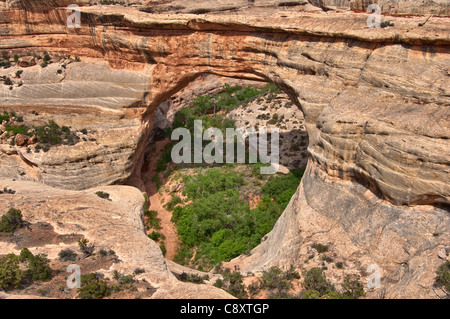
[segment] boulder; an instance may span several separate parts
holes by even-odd
[[[36,65],[36,61],[34,57],[32,56],[26,56],[19,58],[18,63],[20,67],[29,67],[35,65]]]
[[[37,143],[37,137],[38,136],[34,135],[32,137],[28,139],[27,144],[28,145],[32,145]]]
[[[15,145],[19,146],[23,146],[27,145],[28,140],[29,142],[30,137],[26,135],[22,134],[17,134],[15,137]]]

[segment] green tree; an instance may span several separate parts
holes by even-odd
[[[261,288],[265,288],[271,291],[276,293],[271,296],[277,298],[282,298],[287,296],[287,292],[292,286],[292,279],[299,279],[300,276],[294,269],[292,265],[287,271],[283,272],[280,268],[276,267],[272,267],[268,270],[263,271],[263,273],[260,279]]]
[[[436,273],[436,278],[434,284],[434,286],[438,288],[442,288],[442,287],[447,291],[445,292],[450,293],[450,262],[448,261],[447,261],[439,267]]]
[[[42,254],[38,254],[38,255],[33,256],[28,259],[28,268],[27,275],[29,275],[32,280],[48,281],[52,279],[51,269],[49,265],[49,260],[46,255]]]
[[[85,256],[86,257],[92,255],[92,254],[94,251],[94,247],[93,245],[89,245],[89,241],[85,238],[82,238],[78,240],[78,244],[81,251]]]
[[[342,294],[336,291],[331,291],[320,297],[320,299],[347,299],[347,297],[342,295]]]
[[[14,208],[10,208],[7,213],[2,216],[0,222],[0,232],[11,233],[12,233],[17,229],[23,226],[24,223],[23,220],[22,212],[19,210]]]
[[[34,257],[33,255],[28,248],[23,248],[20,253],[19,257],[19,261],[22,262],[27,261]]]
[[[274,199],[279,205],[283,211],[296,191],[303,175],[304,170],[294,170],[286,175],[272,177],[262,188],[262,192],[267,195]]]
[[[101,299],[110,295],[111,293],[111,289],[104,280],[100,280],[95,273],[86,274],[81,276],[81,287],[77,297],[81,299]]]
[[[348,275],[344,278],[344,282],[342,285],[343,292],[343,296],[346,298],[356,299],[365,296],[365,293],[363,285],[360,281],[360,277],[357,275]]]
[[[243,277],[241,273],[236,271],[231,272],[229,269],[225,269],[227,270],[223,272],[223,287],[225,291],[226,291],[237,298],[243,298],[245,295],[245,287],[243,284]]]
[[[318,291],[309,289],[311,290],[308,290],[304,291],[301,297],[303,299],[320,299],[320,293]]]
[[[21,283],[24,276],[24,271],[19,268],[19,258],[14,254],[9,254],[4,257],[0,259],[0,289],[8,290],[11,287],[17,288]]]
[[[38,141],[42,143],[53,145],[55,145],[60,144],[62,140],[60,135],[62,134],[61,128],[52,120],[50,120],[47,124],[40,126],[36,128],[36,136],[38,137]]]
[[[314,290],[319,292],[321,296],[336,290],[333,284],[330,283],[326,278],[326,276],[322,269],[316,267],[307,271],[303,284],[303,287],[308,290]]]
[[[213,103],[211,97],[206,95],[201,95],[196,97],[192,100],[191,105],[193,106],[195,114],[197,115],[201,115],[205,114],[207,110],[211,109],[213,107]]]

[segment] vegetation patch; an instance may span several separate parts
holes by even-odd
[[[363,285],[360,281],[360,277],[357,275],[348,275],[345,277],[340,291],[338,291],[334,285],[327,279],[323,269],[315,267],[307,271],[303,285],[306,290],[302,292],[301,297],[303,299],[357,299],[365,296]]]
[[[286,175],[278,175],[270,177],[260,174],[260,168],[269,165],[260,163],[231,165],[214,163],[188,164],[175,164],[171,162],[171,151],[176,140],[166,145],[154,168],[157,173],[152,178],[160,191],[161,181],[160,174],[168,175],[172,170],[193,170],[193,174],[179,174],[177,183],[183,185],[182,196],[174,193],[164,207],[172,212],[172,220],[175,224],[180,242],[179,249],[173,260],[181,264],[193,266],[199,269],[210,269],[219,262],[229,260],[243,253],[247,253],[260,243],[262,237],[270,231],[296,191],[304,170],[295,170]],[[222,91],[212,96],[200,95],[193,99],[190,108],[184,108],[175,114],[172,128],[165,132],[165,136],[170,136],[173,128],[187,128],[194,137],[194,121],[202,120],[203,130],[213,127],[225,132],[227,128],[235,128],[235,121],[227,117],[227,112],[251,102],[260,100],[273,101],[280,90],[272,83],[261,89],[246,87],[225,85]],[[161,238],[157,237],[159,224],[157,213],[144,209],[148,222],[155,232],[149,235],[162,243]],[[284,121],[284,116],[267,114],[267,119],[276,123]],[[258,200],[250,208],[249,200],[256,192]],[[210,141],[203,141],[204,148]]]
[[[105,280],[102,280],[94,273],[87,274],[81,275],[81,287],[77,297],[81,299],[102,299],[106,297],[111,295],[111,289]]]
[[[189,282],[197,284],[204,284],[205,282],[205,280],[209,280],[209,276],[206,274],[203,276],[202,276],[195,274],[189,274],[184,272],[176,277],[178,278],[178,279],[185,282]]]
[[[0,220],[0,232],[8,233],[12,234],[16,229],[21,228],[24,224],[22,213],[20,210],[14,208],[10,208],[7,213],[2,216]]]
[[[97,191],[95,194],[99,197],[103,199],[109,199],[110,195],[111,194],[101,191]]]
[[[27,286],[36,281],[49,281],[52,277],[52,272],[49,265],[49,261],[44,254],[33,255],[27,248],[23,248],[19,256],[12,254],[8,254],[0,259],[0,289],[8,291],[7,290],[21,286]]]
[[[46,123],[42,125],[30,127],[23,123],[24,121],[22,116],[18,116],[13,112],[4,112],[0,117],[0,124],[4,124],[7,137],[10,138],[10,144],[14,146],[14,137],[19,134],[35,138],[34,144],[36,144],[35,151],[43,150],[45,152],[49,150],[52,146],[63,145],[75,145],[80,140],[75,131],[72,131],[70,127],[64,126],[60,127],[57,123],[52,120],[50,120]],[[33,111],[36,116],[39,113]]]
[[[328,251],[328,246],[318,243],[319,244],[313,244],[311,247],[317,250],[318,253],[323,253]]]
[[[447,261],[439,267],[436,273],[436,277],[435,279],[434,286],[437,288],[441,288],[445,290],[447,294],[450,294],[450,262],[448,261]]]
[[[196,251],[194,261],[203,268],[209,269],[220,261],[227,261],[253,248],[260,243],[261,238],[270,231],[297,188],[302,174],[291,173],[287,175],[272,177],[262,189],[262,198],[255,209],[250,209],[248,201],[244,198],[242,190],[247,186],[242,176],[226,167],[221,168],[210,168],[196,175],[186,175],[182,177],[185,186],[183,194],[191,202],[184,206],[175,206],[173,210],[173,220],[177,227],[178,234],[182,244],[176,258],[177,262],[184,264],[191,262],[192,252]]]

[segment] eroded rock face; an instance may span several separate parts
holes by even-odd
[[[440,252],[449,248],[449,233],[450,221],[448,209],[424,205],[411,207],[395,206],[379,198],[359,184],[352,182],[331,182],[321,171],[310,167],[304,176],[298,190],[271,232],[265,238],[261,245],[252,250],[250,257],[242,256],[232,261],[246,271],[257,272],[275,265],[287,269],[292,264],[304,270],[314,266],[310,256],[318,253],[311,247],[315,244],[321,244],[328,247],[328,255],[333,257],[333,262],[327,263],[326,275],[336,284],[342,283],[344,275],[349,271],[359,275],[364,285],[369,276],[374,272],[367,267],[374,264],[380,270],[381,286],[376,289],[366,289],[368,298],[434,298],[446,296],[438,289],[433,288],[437,268],[449,258],[444,254],[440,256]],[[344,262],[344,271],[336,266],[335,262]]]
[[[395,204],[449,203],[448,163],[443,156],[442,149],[448,148],[448,132],[443,128],[448,127],[448,108],[441,106],[448,103],[448,56],[445,45],[449,40],[444,18],[433,18],[424,27],[418,28],[414,18],[395,18],[396,29],[360,29],[360,24],[364,25],[366,15],[336,13],[322,17],[311,13],[284,18],[273,17],[269,23],[257,17],[248,16],[237,19],[230,15],[205,16],[201,19],[186,15],[177,15],[176,19],[139,12],[131,8],[120,8],[120,15],[115,7],[99,8],[82,7],[84,26],[75,33],[66,29],[70,37],[50,33],[44,36],[31,35],[45,30],[64,29],[59,23],[67,12],[56,8],[51,15],[59,18],[43,24],[40,13],[36,13],[37,24],[24,33],[20,31],[20,24],[12,23],[7,26],[9,33],[17,33],[28,45],[49,49],[57,42],[59,52],[81,53],[92,58],[104,57],[110,64],[109,68],[97,67],[97,62],[87,65],[70,64],[65,79],[47,79],[47,68],[36,77],[41,90],[35,91],[33,80],[28,82],[24,71],[24,86],[4,93],[2,105],[19,106],[34,98],[61,107],[82,103],[84,110],[100,106],[117,109],[123,116],[124,108],[148,105],[147,116],[163,101],[204,72],[244,78],[273,81],[287,92],[305,114],[313,163],[332,177],[356,180],[369,186]],[[126,176],[137,161],[132,152],[144,140],[136,137],[122,154],[128,158],[118,168]],[[90,184],[121,180],[110,170],[88,180]],[[2,36],[3,46],[14,48],[18,44],[17,36]],[[395,142],[390,140],[396,132],[403,132],[406,139]],[[378,121],[380,117],[387,119],[400,118],[392,124]],[[143,130],[134,123],[136,136],[144,136]],[[427,109],[441,112],[439,116],[423,111],[422,103]],[[384,169],[380,172],[371,168],[374,161]],[[70,183],[72,188],[84,188],[87,184]],[[405,121],[403,113],[419,112]],[[52,183],[53,178],[41,177],[45,182]],[[394,147],[396,154],[384,152]],[[74,162],[61,157],[61,163]],[[420,129],[424,122],[430,129]],[[429,177],[445,171],[434,179]],[[87,28],[88,24],[102,26]],[[333,30],[327,27],[332,22]],[[123,69],[115,71],[110,67]]]
[[[101,249],[114,251],[119,260],[108,269],[101,269],[99,272],[112,279],[114,269],[121,273],[132,274],[137,267],[145,271],[135,278],[139,280],[144,279],[157,289],[155,298],[184,298],[184,295],[193,298],[229,298],[230,296],[222,290],[210,286],[182,283],[177,280],[168,268],[160,249],[158,245],[145,234],[143,219],[144,198],[138,189],[128,186],[107,186],[81,191],[63,190],[32,182],[15,182],[0,180],[0,186],[15,190],[15,194],[2,194],[0,198],[1,207],[13,207],[21,210],[24,220],[31,225],[30,233],[35,224],[43,222],[51,225],[59,238],[75,234],[85,238],[95,247],[95,251]],[[53,242],[28,247],[34,254],[46,254],[50,260],[56,260],[60,251],[68,248],[78,252],[78,246],[76,241],[71,243]],[[0,246],[2,254],[12,253],[19,254],[21,249],[17,244],[1,242]],[[109,199],[103,199],[95,194],[99,191],[109,194]]]
[[[138,160],[134,155],[138,142],[145,137],[145,127],[139,117],[145,109],[145,88],[149,77],[145,73],[126,70],[113,70],[103,62],[91,63],[82,61],[68,64],[63,68],[63,63],[53,63],[44,68],[38,65],[22,69],[21,80],[25,85],[6,91],[0,95],[0,104],[4,109],[23,115],[27,125],[38,126],[52,120],[61,126],[69,126],[77,130],[87,129],[89,133],[83,137],[87,140],[72,146],[53,147],[47,152],[29,152],[26,147],[16,143],[16,147],[5,146],[4,150],[0,155],[0,168],[1,176],[43,182],[49,185],[72,189],[85,189],[93,186],[123,181],[132,170]],[[12,152],[16,156],[6,156],[5,152]],[[62,74],[58,74],[57,70],[64,70]],[[31,113],[38,112],[38,116]]]
[[[350,259],[373,261],[388,270],[387,279],[399,270],[398,263],[409,264],[394,282],[386,279],[388,297],[402,296],[433,297],[431,277],[437,267],[434,251],[448,245],[448,207],[450,203],[449,136],[449,43],[448,17],[432,17],[421,27],[425,17],[388,17],[396,26],[383,29],[366,28],[367,14],[326,12],[279,12],[269,15],[262,9],[253,15],[213,14],[204,15],[174,14],[150,14],[131,7],[82,7],[82,28],[68,30],[65,25],[68,13],[61,7],[45,12],[37,8],[27,12],[28,24],[24,23],[24,12],[20,10],[4,11],[5,22],[0,27],[0,47],[16,52],[24,47],[80,56],[84,66],[71,68],[63,79],[38,69],[28,84],[25,70],[23,87],[3,91],[0,96],[1,106],[8,109],[26,108],[28,100],[45,101],[45,110],[82,126],[92,121],[92,125],[99,127],[98,145],[81,144],[31,156],[21,163],[22,151],[6,150],[0,159],[3,177],[40,180],[47,184],[65,188],[82,189],[120,181],[140,169],[139,160],[145,151],[146,139],[153,125],[153,112],[159,104],[203,73],[256,80],[272,81],[285,91],[304,113],[311,157],[302,186],[266,241],[258,248],[248,264],[251,269],[260,269],[284,261],[286,265],[302,257],[302,230],[307,226],[323,240],[345,246],[338,252]],[[428,238],[433,227],[444,235],[437,238]],[[25,172],[23,176],[10,168],[18,166]],[[63,87],[72,99],[59,95]],[[41,170],[30,168],[28,162],[34,163]],[[327,227],[330,231],[320,232],[319,227]],[[309,217],[313,226],[304,221]],[[66,110],[76,110],[75,116]]]

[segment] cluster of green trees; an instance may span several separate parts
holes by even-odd
[[[250,250],[260,243],[261,238],[270,231],[298,186],[301,177],[299,173],[293,173],[283,176],[275,176],[269,179],[262,188],[262,199],[254,209],[250,209],[248,202],[243,197],[241,191],[246,183],[243,177],[225,166],[220,168],[210,168],[199,174],[182,176],[185,187],[183,193],[191,203],[184,206],[176,206],[173,211],[173,220],[176,225],[182,245],[175,259],[179,263],[184,264],[189,262],[195,249],[196,253],[194,260],[200,265],[201,269],[210,268],[221,261],[226,261]]]
[[[212,127],[219,129],[224,135],[226,128],[236,128],[235,121],[226,117],[226,113],[236,108],[247,104],[253,100],[261,99],[263,95],[270,98],[281,91],[273,84],[268,84],[261,89],[257,89],[250,86],[242,87],[238,85],[232,86],[225,84],[222,91],[213,96],[205,95],[196,96],[191,103],[191,107],[182,109],[176,113],[172,124],[172,128],[167,129],[164,133],[166,137],[170,137],[173,129],[180,128],[186,128],[191,131],[191,136],[194,136],[194,121],[201,120],[203,125],[202,129],[205,130]],[[171,150],[178,141],[173,141],[164,148],[161,156],[156,163],[156,171],[159,173],[166,172],[169,163],[171,163]],[[210,141],[204,141],[204,147]],[[195,167],[199,164],[191,164]]]
[[[232,87],[225,83],[222,91],[213,96],[205,95],[196,96],[191,103],[191,108],[185,108],[179,111],[175,116],[172,128],[185,127],[193,132],[194,120],[203,120],[204,129],[211,127],[219,128],[223,131],[227,128],[235,128],[234,121],[226,118],[226,113],[236,108],[247,104],[253,100],[260,98],[262,95],[273,94],[280,91],[275,85],[269,84],[260,90],[250,86],[242,87],[237,85]]]
[[[340,291],[338,291],[332,283],[327,279],[323,269],[315,267],[307,271],[304,279],[303,286],[306,290],[302,292],[301,297],[303,299],[356,299],[365,296],[364,288],[358,275],[348,275],[345,277]]]
[[[260,291],[267,291],[268,293],[267,297],[272,299],[291,298],[297,298],[293,295],[289,295],[289,291],[293,286],[293,280],[300,279],[300,274],[291,266],[290,268],[284,271],[277,267],[273,267],[263,271],[261,277],[256,281],[247,286],[244,285],[243,280],[244,276],[240,272],[236,271],[231,272],[227,267],[225,270],[219,269],[219,273],[221,273],[223,279],[217,279],[213,286],[223,289],[237,298],[254,298]]]
[[[5,256],[0,259],[0,289],[7,290],[18,287],[22,285],[30,284],[35,281],[49,281],[52,277],[52,273],[47,256],[43,254],[33,255],[27,248],[23,248],[19,256],[11,253]]]
[[[261,190],[262,199],[256,208],[250,209],[248,202],[243,195],[243,190],[247,184],[242,175],[226,165],[219,167],[218,165],[193,164],[185,166],[196,166],[207,167],[202,173],[183,177],[184,189],[183,193],[190,203],[184,206],[183,202],[178,196],[174,196],[166,205],[166,209],[173,211],[173,220],[177,227],[179,237],[182,242],[174,261],[184,264],[189,263],[195,251],[194,264],[198,265],[199,269],[210,268],[221,261],[230,259],[250,250],[260,243],[261,238],[272,229],[274,224],[296,190],[301,179],[302,171],[295,171],[285,176],[277,176],[268,180]],[[195,120],[202,120],[204,130],[211,127],[218,128],[224,133],[227,128],[235,128],[235,121],[227,118],[226,113],[237,107],[245,105],[253,100],[261,99],[265,96],[271,100],[280,90],[273,84],[269,84],[260,90],[252,87],[230,86],[226,84],[221,92],[213,96],[201,95],[193,99],[191,107],[180,110],[175,116],[172,128],[184,127],[190,130],[193,137]],[[156,163],[156,172],[161,173],[169,171],[167,166],[171,161],[171,150],[175,141],[167,145],[160,158]],[[254,168],[254,175],[259,175],[259,168],[264,164],[258,163],[249,165]],[[170,135],[172,130],[168,130],[165,134]]]
[[[111,296],[111,294],[119,292],[127,289],[131,291],[136,291],[137,289],[134,284],[135,283],[134,274],[130,274],[126,275],[119,272],[116,269],[113,273],[113,278],[115,281],[111,282],[108,280],[102,279],[100,274],[94,273],[85,274],[81,275],[81,286],[78,290],[77,298],[82,299],[102,299]],[[136,269],[135,274],[144,272],[144,270]]]
[[[229,268],[226,268],[222,273],[223,279],[217,279],[213,286],[223,289],[235,297],[241,299],[246,297],[246,293],[245,286],[243,283],[243,276],[240,272],[236,271],[231,272]]]
[[[223,289],[232,295],[238,298],[253,298],[262,291],[267,292],[267,297],[271,299],[357,299],[365,296],[364,288],[358,275],[346,275],[339,291],[327,278],[322,268],[313,268],[304,273],[304,279],[302,285],[305,289],[296,294],[292,294],[293,281],[302,278],[292,265],[290,268],[284,271],[277,267],[272,267],[263,271],[261,276],[255,281],[246,287],[243,282],[243,276],[240,272],[218,269],[224,279],[218,279],[213,286]]]
[[[293,286],[292,281],[295,279],[300,279],[300,275],[291,264],[291,267],[285,271],[283,271],[277,267],[272,267],[267,270],[263,271],[262,275],[259,280],[259,283],[255,283],[248,287],[249,292],[254,293],[260,290],[267,290],[269,293],[267,298],[277,299],[288,298],[292,297],[287,293]]]

